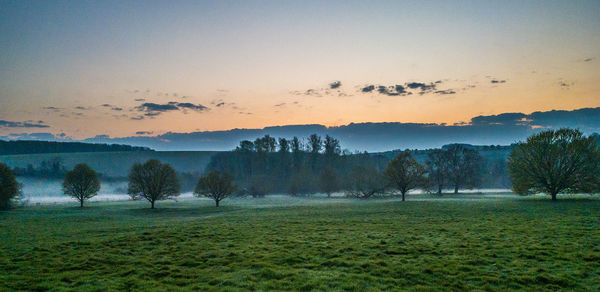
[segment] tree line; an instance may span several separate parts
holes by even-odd
[[[419,188],[434,191],[441,195],[443,189],[450,186],[456,194],[459,189],[477,187],[480,182],[483,160],[477,151],[460,144],[455,144],[429,152],[425,164],[418,163],[409,151],[401,152],[389,163],[380,156],[373,156],[366,153],[349,155],[341,153],[338,140],[329,136],[323,138],[313,133],[304,143],[298,138],[277,140],[267,135],[254,141],[242,141],[234,151],[216,155],[207,168],[207,172],[198,179],[194,192],[195,196],[213,198],[217,207],[222,200],[236,193],[262,197],[271,192],[286,189],[289,194],[296,195],[319,191],[328,195],[342,190],[349,196],[365,199],[387,192],[398,192],[404,201],[409,190]],[[528,138],[526,142],[518,143],[509,156],[508,167],[514,192],[523,195],[546,192],[554,201],[560,193],[591,193],[600,191],[600,148],[596,136],[584,136],[579,130],[562,129],[541,132]],[[176,171],[168,164],[152,159],[144,163],[137,163],[132,166],[129,175],[128,193],[132,199],[146,199],[154,209],[156,201],[172,198],[180,195],[181,187]],[[96,195],[101,188],[97,173],[85,164],[79,164],[65,174],[63,182],[63,192],[78,200],[83,208],[84,202]],[[0,163],[0,208],[6,209],[21,190],[13,172],[5,165]]]
[[[23,140],[9,141],[0,140],[0,155],[34,154],[45,153],[63,153],[86,152],[114,152],[137,151],[154,151],[147,147],[141,147],[117,144],[107,144],[75,142],[62,142],[40,141]]]

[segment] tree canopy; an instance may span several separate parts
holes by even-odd
[[[198,196],[203,196],[214,200],[217,208],[219,205],[220,201],[230,196],[234,192],[235,188],[234,184],[233,184],[231,175],[217,171],[212,170],[207,174],[200,177],[197,185],[193,193]]]
[[[405,195],[410,190],[421,186],[424,182],[424,175],[426,172],[425,167],[418,163],[412,156],[408,150],[397,155],[388,165],[385,171],[386,176],[392,186],[400,191],[402,196],[402,201],[405,201]]]
[[[529,137],[526,142],[520,143],[515,147],[509,158],[508,165],[514,192],[523,195],[542,193],[549,194],[555,201],[557,194],[564,193],[588,193],[600,191],[600,151],[598,145],[593,137],[585,137],[580,131],[571,129],[561,129],[544,131]]]
[[[129,176],[128,194],[134,199],[147,199],[151,204],[151,208],[154,208],[155,201],[159,200],[163,200],[178,196],[180,192],[180,185],[175,170],[168,164],[164,163],[164,164],[157,160],[152,159],[143,164],[137,163],[132,166]]]
[[[84,201],[93,197],[96,196],[101,187],[98,177],[95,171],[86,164],[82,163],[76,165],[73,170],[67,172],[63,181],[63,192],[68,195],[76,199],[80,202],[80,206],[83,207]]]

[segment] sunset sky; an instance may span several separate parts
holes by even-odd
[[[206,131],[294,124],[344,125],[353,122],[417,122],[445,123],[468,122],[473,116],[515,112],[527,113],[555,109],[569,110],[600,105],[600,1],[188,1],[0,1],[0,134],[46,132],[78,139],[100,135],[119,137],[151,133]]]

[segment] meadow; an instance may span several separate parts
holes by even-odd
[[[117,291],[134,290],[172,291],[183,290],[341,290],[362,291],[400,289],[413,290],[501,290],[514,289],[537,290],[600,290],[600,201],[596,195],[552,201],[544,197],[523,198],[510,194],[483,195],[479,194],[446,195],[441,197],[424,194],[410,196],[407,202],[391,199],[357,200],[353,199],[297,198],[275,196],[262,199],[227,199],[216,209],[211,201],[194,199],[158,202],[155,211],[145,201],[92,202],[82,210],[74,204],[29,206],[0,213],[0,290],[113,290]]]

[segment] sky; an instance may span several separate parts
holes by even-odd
[[[339,126],[358,122],[469,123],[474,116],[517,112],[529,114],[535,111],[566,110],[600,106],[600,1],[107,1],[0,1],[0,135],[45,132],[74,139],[83,139],[100,135],[115,137],[222,130],[296,124],[317,124]]]

